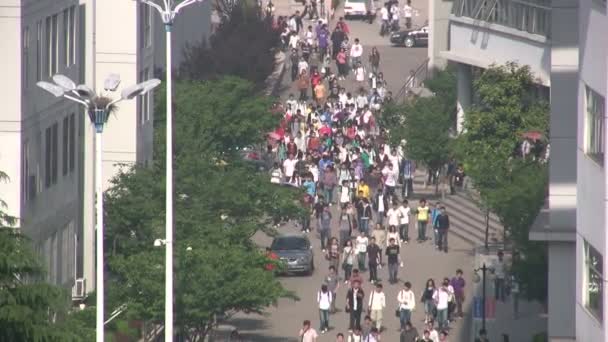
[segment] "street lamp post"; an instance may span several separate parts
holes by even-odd
[[[95,179],[96,201],[96,299],[96,342],[104,342],[104,274],[103,243],[103,232],[104,228],[103,219],[102,160],[102,132],[110,114],[115,108],[115,104],[124,100],[130,100],[151,90],[160,84],[159,79],[152,79],[123,89],[119,98],[113,100],[107,97],[98,95],[90,88],[84,85],[78,85],[66,76],[58,74],[53,76],[54,83],[41,81],[36,85],[57,97],[62,97],[83,105],[96,131],[95,140]],[[119,86],[120,80],[118,75],[112,74],[104,82],[104,90],[112,92]]]
[[[486,277],[487,271],[491,271],[492,269],[487,267],[485,263],[485,261],[480,268],[474,269],[475,275],[477,275],[477,272],[481,271],[482,273],[481,282],[482,280],[482,295],[481,304],[482,324],[482,329],[486,331],[486,290],[487,292]],[[480,278],[476,278],[476,282],[478,282]]]
[[[169,342],[173,340],[173,199],[172,132],[172,70],[171,47],[171,31],[175,18],[182,9],[192,4],[204,1],[202,0],[162,0],[162,6],[160,0],[134,0],[153,8],[160,14],[165,28],[166,42],[166,153],[166,207],[165,244],[166,253],[165,278],[165,341]]]

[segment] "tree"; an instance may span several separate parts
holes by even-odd
[[[452,124],[452,114],[454,110],[455,96],[455,77],[451,69],[438,72],[434,78],[426,82],[427,86],[434,92],[435,96],[424,98],[414,98],[411,102],[403,104],[389,104],[383,111],[379,122],[385,127],[391,127],[388,133],[390,145],[403,145],[409,157],[420,162],[429,169],[432,175],[446,164],[451,154],[451,142],[450,131]],[[438,192],[438,182],[436,190]]]
[[[301,213],[299,202],[301,190],[272,185],[267,174],[259,171],[242,159],[240,150],[264,142],[264,134],[278,125],[280,118],[271,112],[269,99],[256,95],[252,83],[228,76],[213,82],[177,82],[175,90],[174,142],[175,174],[174,228],[176,325],[187,340],[194,340],[205,336],[213,326],[215,314],[230,315],[238,311],[259,312],[282,296],[294,298],[264,266],[267,260],[250,238],[259,230],[274,235],[271,222],[277,219],[298,217]],[[153,247],[154,238],[164,237],[164,130],[163,118],[159,115],[160,120],[155,123],[155,162],[151,168],[134,167],[119,173],[106,193],[107,251],[112,282],[109,287],[114,297],[127,305],[127,317],[162,323],[164,310],[164,251]]]
[[[484,71],[474,83],[475,90],[478,95],[478,102],[465,116],[465,132],[459,137],[456,150],[460,161],[464,163],[467,174],[471,177],[484,205],[497,215],[513,243],[515,251],[520,257],[514,259],[513,271],[520,281],[524,294],[531,299],[546,300],[547,273],[546,244],[529,241],[528,232],[543,205],[547,183],[547,169],[545,164],[539,161],[521,159],[514,152],[515,148],[521,140],[522,133],[533,130],[548,133],[548,104],[535,95],[533,77],[528,66],[521,67],[515,63],[509,63],[503,66],[494,66]]]
[[[6,203],[0,199],[0,341],[7,341],[22,342],[88,341],[94,336],[93,332],[69,314],[70,299],[64,289],[41,281],[44,274],[43,270],[35,254],[31,249],[29,239],[20,233],[18,229],[13,228],[17,219],[6,213]],[[7,180],[6,174],[0,172],[0,180]]]
[[[433,174],[443,167],[447,162],[450,156],[451,139],[449,132],[452,122],[449,114],[442,100],[436,96],[428,98],[421,98],[415,99],[413,103],[406,111],[404,132],[406,142],[405,149],[409,157],[423,163],[428,169],[431,174]]]
[[[256,89],[261,89],[265,84],[266,78],[274,71],[275,61],[275,49],[279,44],[279,35],[272,27],[272,22],[262,16],[260,9],[255,1],[242,1],[237,3],[228,1],[220,1],[218,4],[220,12],[223,16],[217,32],[210,38],[208,42],[204,41],[197,45],[187,47],[185,51],[185,58],[179,70],[180,78],[194,80],[213,80],[226,75],[237,76],[255,83]]]

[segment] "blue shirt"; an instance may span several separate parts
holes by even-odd
[[[309,180],[304,182],[303,186],[305,189],[307,194],[314,197],[315,196],[316,188],[316,184],[312,181]]]

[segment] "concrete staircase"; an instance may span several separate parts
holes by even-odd
[[[474,194],[470,194],[465,191],[460,191],[453,195],[446,195],[442,202],[446,207],[449,214],[451,227],[450,232],[451,237],[457,237],[474,246],[483,246],[485,239],[485,231],[486,227],[485,218],[485,212],[480,209]],[[503,228],[495,214],[490,214],[489,225],[489,244],[495,244],[503,239]]]

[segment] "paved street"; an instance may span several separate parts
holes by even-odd
[[[309,319],[318,331],[319,317],[316,296],[328,267],[327,261],[323,258],[318,237],[313,230],[309,235],[315,247],[315,262],[316,270],[312,276],[293,276],[281,278],[287,289],[292,290],[300,297],[300,301],[280,300],[277,306],[269,309],[266,316],[240,314],[230,321],[243,335],[247,340],[264,342],[281,341],[299,341],[297,334],[303,320]],[[449,254],[437,252],[429,242],[423,244],[411,243],[402,247],[402,257],[406,266],[399,270],[400,284],[407,280],[412,283],[417,297],[421,294],[421,290],[427,279],[432,278],[439,282],[445,276],[453,276],[457,268],[465,269],[465,279],[470,285],[472,277],[468,270],[472,269],[473,263],[471,243],[457,237],[451,237]],[[364,47],[364,62],[372,46],[376,46],[381,54],[381,70],[384,74],[390,90],[396,93],[405,82],[411,69],[416,69],[426,58],[426,48],[409,49],[391,46],[387,39],[378,35],[379,23],[370,24],[359,21],[348,21],[351,30],[350,39],[359,38]],[[387,299],[387,306],[384,312],[384,325],[386,329],[382,334],[383,341],[398,341],[399,320],[394,316],[397,294],[402,285],[389,285],[386,281],[384,289]],[[343,312],[345,304],[346,289],[342,283],[337,296],[337,306],[341,311],[330,317],[331,330],[320,337],[319,341],[335,341],[335,335],[339,332],[347,333],[348,315]],[[451,341],[468,341],[470,323],[466,320],[451,323]],[[425,22],[427,15],[426,2],[413,2],[414,7],[419,10],[420,15],[414,19],[414,25],[420,25]],[[417,304],[417,308],[413,316],[413,324],[422,332],[423,328],[424,311],[421,304]],[[290,93],[298,94],[287,74],[281,88],[281,94],[284,98]],[[277,3],[277,14],[282,15],[301,8],[287,3]],[[288,224],[280,228],[281,233],[295,233],[300,231],[294,225]],[[271,241],[267,236],[256,236],[256,241],[263,246],[268,246]],[[350,91],[356,90],[352,77],[341,83]],[[422,189],[421,184],[417,183],[414,187],[418,197],[429,191]],[[379,273],[382,279],[388,279],[387,269],[383,268]],[[363,287],[367,295],[373,287],[366,282]],[[469,304],[471,286],[467,286],[467,308]],[[339,217],[335,205],[332,210],[334,218]],[[337,227],[333,226],[333,236],[337,235]],[[336,19],[342,15],[340,9],[336,14]],[[410,235],[414,232],[412,224]],[[366,280],[368,275],[364,273]]]

